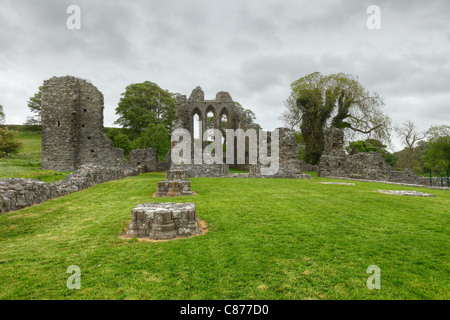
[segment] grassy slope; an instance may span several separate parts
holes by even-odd
[[[7,158],[0,158],[0,179],[7,178],[33,178],[45,181],[50,183],[64,179],[70,172],[58,172],[47,170],[41,170],[41,135],[31,131],[27,130],[22,126],[9,126],[9,128],[17,131],[19,140],[24,145],[18,154]]]
[[[138,203],[169,200],[151,197],[158,181],[164,179],[163,173],[151,173],[98,185],[90,189],[25,209],[0,216],[0,299],[449,299],[449,216],[450,192],[361,182],[355,186],[323,185],[316,182],[331,180],[319,178],[313,180],[192,178],[192,189],[199,193],[195,196],[170,198],[175,202],[195,201],[199,217],[207,222],[210,230],[207,234],[189,239],[153,243],[119,239],[118,234],[130,223],[131,211]],[[436,193],[436,198],[399,197],[376,193],[376,189],[409,189]],[[82,273],[82,290],[68,290],[66,268],[78,264]],[[381,290],[368,290],[366,270],[371,264],[381,267]]]

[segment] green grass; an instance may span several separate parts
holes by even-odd
[[[248,173],[248,171],[238,169],[230,168],[229,169],[229,173]]]
[[[71,172],[60,172],[41,169],[41,135],[35,132],[28,130],[21,126],[8,126],[9,128],[17,131],[19,140],[23,145],[23,146],[18,154],[5,158],[0,158],[0,179],[7,178],[29,178],[38,179],[49,183],[62,180]]]
[[[191,178],[192,189],[199,194],[190,197],[152,198],[157,182],[164,179],[163,173],[150,173],[110,182],[38,205],[0,216],[0,299],[449,299],[449,218],[450,192],[355,181],[356,186],[318,184],[318,181],[337,181],[318,177],[313,180],[269,179]],[[132,210],[138,203],[155,202],[196,202],[198,217],[208,223],[209,231],[206,235],[166,242],[144,242],[120,239],[119,234],[130,222]],[[402,197],[376,193],[376,189],[431,191],[438,196],[431,198]],[[81,268],[81,290],[67,290],[67,270],[72,264]],[[381,268],[381,290],[367,290],[366,281],[370,275],[366,271],[371,264]]]
[[[323,185],[319,181],[337,181],[317,177],[316,172],[309,172],[315,180],[204,178],[192,178],[192,189],[197,192],[197,196],[158,199],[150,197],[155,191],[157,182],[164,179],[163,173],[151,173],[98,185],[92,188],[18,211],[0,215],[0,299],[449,299],[449,216],[450,192],[353,181],[357,186]],[[209,233],[198,237],[154,243],[120,239],[119,235],[131,220],[131,211],[137,204],[155,201],[196,202],[199,217],[208,223]],[[19,138],[25,146],[17,156],[0,160],[0,178],[13,177],[36,178],[49,182],[63,179],[69,173],[40,170],[41,136],[18,126]],[[410,190],[436,193],[436,198],[399,197],[376,193],[375,189]],[[82,290],[68,290],[65,283],[70,275],[65,272],[71,264],[81,267]],[[381,267],[381,290],[367,290],[367,269],[371,264]]]

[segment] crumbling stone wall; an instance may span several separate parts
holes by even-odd
[[[325,148],[319,164],[318,173],[318,177],[333,177],[357,179],[376,181],[383,181],[423,185],[427,184],[426,178],[417,176],[410,170],[406,170],[402,172],[393,171],[388,163],[386,163],[382,155],[374,152],[358,153],[351,155],[346,155],[344,148],[344,130],[333,127],[329,127],[325,133]]]
[[[297,178],[301,177],[302,173],[300,167],[298,151],[299,147],[295,139],[293,130],[286,128],[278,128],[279,134],[279,172],[273,177],[288,178]]]
[[[104,101],[102,93],[93,85],[85,80],[69,76],[54,77],[44,82],[42,93],[42,168],[50,170],[73,171],[85,164],[91,164],[110,167],[123,167],[127,165],[123,158],[123,150],[114,148],[112,142],[104,135],[103,118]]]
[[[184,128],[188,130],[193,138],[194,136],[194,116],[197,114],[202,122],[202,132],[207,131],[207,113],[212,112],[214,118],[213,125],[215,129],[220,129],[222,125],[221,120],[222,116],[226,114],[227,120],[227,129],[238,129],[240,120],[238,112],[232,99],[228,92],[220,92],[216,94],[215,100],[205,100],[204,93],[198,85],[192,92],[188,100],[185,95],[178,95],[176,99],[176,119],[174,123],[174,128]],[[206,142],[202,147],[206,147]]]
[[[86,189],[98,184],[113,180],[121,179],[130,176],[138,175],[138,169],[127,168],[123,169],[118,167],[105,167],[89,165],[83,165],[74,173],[69,175],[64,180],[53,183],[48,183],[35,179],[4,179],[0,180],[0,214],[7,212],[24,208],[29,206],[47,201],[54,198],[67,195],[81,190]]]
[[[220,129],[222,125],[221,121],[222,115],[226,115],[227,123],[227,129],[238,129],[241,127],[240,120],[241,117],[240,112],[236,107],[229,93],[223,91],[216,94],[216,100],[205,100],[204,93],[200,87],[196,87],[192,92],[188,100],[183,94],[176,97],[176,119],[173,123],[173,129],[182,128],[188,130],[193,140],[194,138],[194,116],[198,115],[199,119],[202,123],[201,131],[205,132],[207,128],[206,120],[209,112],[212,112],[214,118],[213,123],[215,129]],[[225,164],[225,158],[222,164],[194,164],[194,142],[191,143],[192,147],[191,153],[192,157],[192,164],[171,165],[171,170],[188,170],[191,177],[210,177],[237,176],[235,175],[229,175],[229,167],[240,169],[247,169],[251,171],[247,176],[259,177],[262,165],[260,163],[252,165],[248,164],[248,154],[246,154],[246,164],[237,164],[237,137],[234,141],[235,150],[234,165],[229,165]],[[286,178],[292,178],[307,177],[301,173],[298,158],[298,146],[293,135],[293,131],[286,128],[278,128],[279,132],[279,172],[275,175],[265,177]],[[256,146],[246,146],[246,152],[250,152],[250,148],[254,149],[258,154],[258,141]],[[202,142],[202,150],[204,150],[208,142]],[[270,139],[268,145],[270,149]]]
[[[172,164],[170,170],[187,170],[190,177],[223,177],[229,175],[229,166],[225,164],[199,164],[183,165],[185,164],[178,165]]]
[[[281,178],[304,179],[311,179],[311,175],[303,174],[300,167],[300,163],[298,159],[298,149],[299,147],[295,139],[294,132],[293,130],[286,128],[277,128],[279,136],[279,168],[277,173],[273,175],[266,175],[265,178]],[[261,176],[261,167],[267,167],[270,165],[263,165],[259,163],[255,165],[250,165],[249,170],[250,176]],[[267,142],[268,155],[271,156],[272,152],[271,147],[271,138],[269,135]]]
[[[147,149],[136,149],[131,151],[129,156],[130,160],[130,165],[133,167],[141,167],[143,172],[160,172],[169,170],[171,165],[171,154],[169,150],[164,161],[159,161],[157,154],[155,150],[151,148]]]
[[[299,163],[301,171],[318,171],[318,165],[312,165],[307,163],[303,160],[300,160]]]
[[[183,95],[176,96],[176,119],[173,123],[173,128],[182,128],[188,130],[193,140],[195,136],[194,127],[194,117],[197,115],[202,124],[201,129],[202,134],[207,130],[207,124],[206,120],[209,113],[211,112],[213,116],[213,127],[216,129],[240,129],[241,111],[237,109],[229,93],[222,91],[217,93],[214,100],[205,100],[205,95],[200,87],[196,87],[192,92],[188,99]],[[234,164],[226,165],[226,156],[224,156],[223,164],[193,164],[194,144],[192,140],[192,148],[191,152],[192,158],[192,164],[188,165],[172,165],[170,169],[188,170],[191,177],[216,177],[227,176],[229,171],[229,167],[244,170],[248,170],[248,164],[237,164],[237,155],[235,151]],[[221,120],[224,114],[226,117],[226,127],[222,128],[223,124]],[[207,146],[208,142],[202,142],[202,150]]]
[[[225,114],[227,121],[226,129],[238,129],[240,120],[239,113],[229,93],[227,92],[220,92],[216,94],[215,100],[206,100],[202,89],[198,86],[192,92],[188,99],[183,95],[176,96],[176,107],[175,114],[176,118],[172,125],[173,129],[182,128],[188,130],[192,138],[191,163],[193,164],[172,165],[170,169],[177,170],[188,170],[191,177],[204,176],[202,177],[222,176],[228,173],[228,165],[216,164],[204,165],[194,164],[194,139],[197,133],[194,132],[194,118],[197,114],[202,126],[200,128],[202,136],[207,129],[207,115],[211,112],[213,116],[213,125],[214,129],[222,129],[222,118]],[[208,142],[202,141],[202,151],[206,148]]]

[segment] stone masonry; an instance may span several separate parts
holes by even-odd
[[[125,235],[124,236],[128,238],[136,237],[141,238],[149,238],[155,240],[166,240],[173,239],[177,237],[190,237],[201,233],[199,226],[199,220],[197,216],[195,203],[175,203],[170,202],[166,203],[151,203],[141,204],[132,210],[132,220]]]
[[[377,181],[381,181],[420,185],[425,185],[429,184],[429,179],[416,176],[411,170],[407,170],[400,172],[392,170],[390,165],[386,163],[382,155],[374,152],[358,153],[351,155],[346,155],[344,148],[344,130],[333,127],[329,127],[325,133],[325,148],[319,164],[318,173],[318,177],[327,177],[344,178]]]
[[[279,135],[279,169],[277,173],[273,175],[268,175],[263,177],[270,178],[280,178],[303,179],[312,179],[310,174],[303,174],[300,167],[300,163],[298,159],[298,144],[297,144],[292,130],[287,128],[277,128]],[[264,166],[258,163],[257,165],[249,165],[249,177],[257,177],[261,176],[260,170]],[[271,142],[269,137],[268,142],[268,153],[271,154]]]
[[[42,97],[42,169],[61,171],[73,171],[84,165],[90,164],[107,167],[136,168],[140,167],[141,172],[167,171],[170,167],[170,151],[165,161],[158,161],[155,149],[139,149],[130,151],[130,164],[124,160],[124,153],[122,149],[113,148],[113,142],[104,135],[103,118],[104,105],[103,100],[103,94],[93,85],[86,80],[81,79],[70,76],[54,77],[44,82]]]
[[[83,165],[74,173],[69,175],[64,180],[53,183],[48,183],[35,179],[4,179],[0,180],[0,214],[7,212],[24,208],[29,206],[47,201],[51,199],[89,188],[97,184],[112,180],[121,179],[130,176],[138,175],[138,170],[130,168],[104,167],[89,165]]]
[[[224,91],[217,93],[215,100],[205,100],[204,93],[200,87],[196,87],[187,100],[185,95],[178,95],[176,98],[176,118],[172,125],[174,129],[180,128],[188,130],[193,140],[195,136],[194,129],[194,116],[198,115],[199,121],[201,121],[201,132],[205,132],[207,128],[206,121],[208,114],[212,114],[212,124],[215,129],[223,129],[222,116],[226,115],[226,129],[231,129],[235,130],[241,128],[241,112],[236,106],[229,93]],[[262,177],[261,172],[262,164],[249,164],[248,161],[250,149],[257,152],[259,143],[255,146],[250,146],[246,145],[245,153],[246,164],[238,164],[236,148],[237,144],[236,137],[234,143],[235,148],[234,153],[234,164],[228,166],[224,158],[223,164],[194,164],[194,149],[192,140],[191,160],[191,164],[172,164],[170,169],[177,170],[188,170],[190,177]],[[271,176],[267,175],[263,177],[284,178],[291,178],[310,179],[311,175],[306,175],[301,172],[298,157],[298,146],[293,135],[293,131],[286,128],[278,128],[279,132],[279,170],[277,174]],[[229,167],[240,169],[248,169],[250,174],[229,174]],[[202,149],[203,151],[208,142],[202,142]],[[268,145],[270,148],[270,141]]]
[[[214,100],[206,100],[202,89],[198,86],[192,92],[188,99],[183,95],[177,95],[176,102],[175,119],[172,124],[173,129],[183,128],[189,131],[192,139],[192,146],[191,155],[192,159],[191,164],[186,164],[176,165],[172,164],[171,169],[182,170],[188,170],[191,177],[220,177],[228,174],[228,165],[218,164],[202,165],[198,164],[194,164],[194,139],[196,134],[200,133],[201,138],[207,129],[207,121],[208,114],[212,114],[212,124],[215,129],[239,129],[240,114],[228,92],[218,92]],[[199,132],[194,132],[194,118],[196,114],[200,123]],[[222,118],[226,116],[226,128],[222,128]],[[204,150],[208,143],[203,140],[201,150]]]
[[[126,166],[123,156],[123,150],[114,148],[112,142],[104,135],[103,118],[104,101],[102,93],[93,85],[85,80],[70,76],[54,77],[44,82],[42,94],[42,169],[65,171],[73,171],[85,164],[91,164],[109,167],[122,167]]]
[[[170,170],[166,172],[165,181],[159,181],[157,187],[156,194],[155,192],[155,197],[162,197],[185,196],[189,196],[195,194],[191,190],[191,184],[189,180],[189,172],[180,170]]]
[[[169,151],[166,156],[165,161],[159,161],[157,154],[155,150],[151,148],[147,149],[136,149],[131,151],[129,155],[130,163],[131,167],[141,167],[143,172],[160,172],[165,171],[170,169],[171,163],[171,152]]]

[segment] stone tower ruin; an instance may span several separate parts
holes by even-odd
[[[123,161],[123,149],[113,148],[112,142],[104,135],[103,118],[104,101],[102,93],[93,85],[85,80],[69,76],[54,77],[44,82],[42,93],[42,168],[47,170],[68,171],[73,171],[86,164],[91,164],[109,167],[125,166],[127,162]]]

